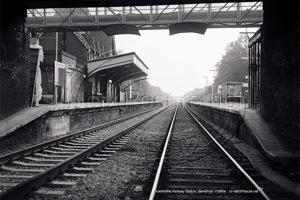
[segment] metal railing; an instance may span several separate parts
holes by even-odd
[[[241,27],[246,26],[259,27],[263,21],[263,11],[262,2],[258,1],[259,2],[242,2],[220,3],[203,3],[191,4],[169,5],[139,6],[109,7],[99,7],[77,8],[59,8],[37,9],[28,9],[27,12],[26,26],[39,28],[45,30],[52,27],[62,26],[66,29],[75,26],[77,30],[93,27],[99,30],[99,26],[115,24],[125,24],[137,26],[139,30],[160,29],[165,29],[169,28],[170,24],[184,22],[197,22],[209,24],[209,28],[228,27]]]

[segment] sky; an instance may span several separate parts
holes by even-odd
[[[145,64],[149,69],[148,81],[152,85],[160,87],[165,92],[171,93],[172,96],[182,96],[187,92],[195,89],[196,88],[203,88],[206,84],[206,79],[204,76],[208,77],[208,84],[212,84],[213,80],[214,72],[209,70],[214,70],[216,63],[220,61],[222,57],[225,53],[225,49],[228,44],[235,41],[239,38],[241,32],[246,32],[246,28],[224,28],[218,29],[207,29],[204,35],[193,33],[182,33],[169,36],[169,30],[148,30],[140,31],[141,36],[135,35],[115,35],[116,49],[124,53],[135,52],[137,55]],[[256,32],[257,28],[247,28],[247,32]],[[253,34],[249,34],[250,38]]]

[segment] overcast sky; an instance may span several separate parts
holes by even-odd
[[[193,33],[182,33],[169,36],[169,30],[162,30],[140,31],[141,36],[133,35],[116,35],[116,48],[123,51],[123,53],[135,52],[142,61],[146,64],[149,69],[149,73],[148,80],[151,85],[158,86],[164,91],[172,94],[172,96],[181,96],[186,92],[193,90],[196,88],[203,88],[206,84],[206,78],[202,78],[207,75],[209,85],[213,80],[214,72],[208,70],[213,70],[216,63],[220,61],[225,52],[226,45],[233,41],[236,41],[240,35],[240,32],[246,32],[246,28],[229,28],[225,29],[207,29],[205,35]],[[247,32],[256,32],[257,28],[247,28]],[[250,38],[253,34],[249,34]]]

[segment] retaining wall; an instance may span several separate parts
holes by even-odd
[[[226,110],[222,109],[218,109],[211,107],[203,105],[198,105],[191,103],[187,103],[187,106],[196,114],[204,117],[208,119],[230,133],[234,135],[238,138],[244,141],[257,149],[261,148],[256,144],[256,140],[252,137],[251,129],[247,126],[243,120],[243,115],[241,115],[238,111],[230,110],[230,112]]]
[[[0,140],[0,147],[3,148],[9,147],[11,149],[23,142],[25,143],[32,142],[36,140],[66,134],[102,124],[114,120],[118,119],[152,109],[159,107],[162,107],[162,104],[158,102],[157,103],[153,103],[145,104],[135,104],[118,106],[100,107],[73,109],[52,110],[48,112],[40,117],[20,128],[14,132],[8,135]]]

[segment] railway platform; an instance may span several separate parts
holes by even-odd
[[[266,158],[267,157],[276,161],[280,162],[287,162],[291,159],[295,159],[299,161],[299,155],[291,150],[280,139],[276,134],[275,129],[264,119],[262,115],[258,109],[252,109],[248,108],[246,104],[236,103],[217,103],[195,102],[191,102],[195,105],[199,105],[221,110],[233,113],[240,114],[243,118],[244,123],[250,128],[253,135],[255,137],[261,148],[258,149],[254,147],[246,142],[236,137],[232,137],[232,134],[225,130],[220,126],[208,120],[208,124],[209,124],[226,138],[231,140],[234,146],[242,152],[249,160],[254,167],[258,172],[269,180],[279,185],[283,188],[294,193],[300,197],[300,184],[290,180],[290,179],[274,170],[267,161]]]
[[[33,121],[47,113],[51,111],[69,110],[80,109],[86,109],[101,108],[124,106],[145,104],[145,102],[119,102],[117,103],[81,103],[59,104],[50,105],[44,104],[40,104],[39,107],[29,107],[18,112],[0,121],[0,139],[6,136],[20,128]]]
[[[275,128],[265,119],[264,119],[262,115],[258,109],[252,109],[247,107],[247,104],[229,102],[231,103],[216,103],[196,102],[192,102],[193,105],[199,105],[216,109],[222,110],[227,112],[239,114],[243,119],[243,121],[250,130],[257,144],[266,156],[275,161],[280,161],[284,162],[290,158],[300,157],[288,147],[276,133]]]

